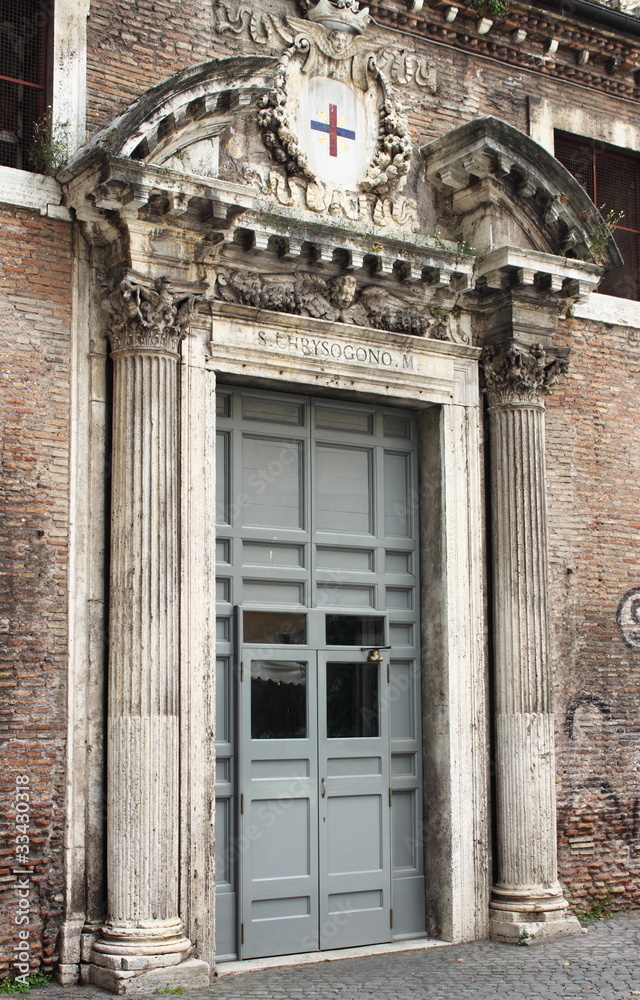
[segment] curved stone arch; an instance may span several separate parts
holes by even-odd
[[[244,108],[249,109],[255,106],[257,99],[273,85],[273,72],[278,61],[272,57],[226,57],[208,61],[169,77],[143,94],[135,103],[91,140],[65,169],[65,173],[73,170],[74,162],[100,148],[114,157],[128,157],[148,163],[161,163],[176,151],[204,138],[217,134]]]
[[[462,218],[463,235],[467,240],[473,231],[474,217],[491,205],[517,220],[525,241],[552,254],[600,263],[609,268],[620,266],[622,258],[613,239],[607,239],[606,223],[584,189],[568,170],[536,141],[500,119],[488,116],[464,124],[423,147],[421,153],[426,162],[426,178],[437,187],[452,196],[454,213]],[[525,227],[524,220],[529,220],[532,228]]]

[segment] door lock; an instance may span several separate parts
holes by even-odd
[[[381,650],[390,649],[392,646],[381,646],[377,647],[361,647],[362,652],[369,650],[367,658],[367,662],[375,663],[379,663],[383,661]]]

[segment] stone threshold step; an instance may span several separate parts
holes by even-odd
[[[302,965],[387,954],[448,946],[453,943],[424,937],[398,941],[382,944],[325,951],[322,951],[239,961],[220,962],[216,966],[216,976],[219,977],[274,968]]]

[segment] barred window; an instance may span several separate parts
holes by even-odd
[[[604,216],[611,210],[624,213],[614,232],[614,237],[624,261],[624,265],[608,273],[600,284],[599,291],[603,293],[631,299],[640,299],[640,212],[639,207],[640,177],[640,158],[625,154],[599,143],[561,133],[555,133],[555,156],[576,178],[583,186],[596,206],[602,209]]]
[[[30,158],[34,140],[34,125],[43,120],[47,104],[49,35],[53,17],[53,0],[0,0],[0,165],[26,170],[33,169]]]

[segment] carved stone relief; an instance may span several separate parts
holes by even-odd
[[[397,194],[392,197],[381,197],[368,193],[355,193],[316,182],[306,182],[298,176],[288,176],[282,172],[259,165],[249,165],[243,171],[243,179],[265,197],[276,200],[280,205],[298,210],[305,210],[325,216],[387,228],[391,227],[414,233],[421,232],[417,206],[414,200]]]
[[[566,373],[569,365],[567,357],[548,358],[547,353],[540,344],[533,344],[527,353],[512,343],[506,350],[499,352],[490,344],[483,349],[481,360],[485,382],[485,391],[488,396],[490,405],[505,405],[524,402],[539,403],[558,381],[560,375]]]
[[[226,302],[286,313],[434,339],[468,342],[468,337],[457,321],[462,311],[457,305],[457,295],[453,291],[439,298],[433,288],[422,286],[415,290],[409,287],[397,295],[387,288],[374,285],[359,286],[356,276],[349,274],[329,277],[303,272],[279,274],[229,268],[218,268],[213,298]]]
[[[259,46],[271,50],[277,50],[283,38],[288,44],[292,44],[294,36],[291,30],[287,28],[284,19],[267,12],[262,13],[244,4],[233,6],[224,0],[220,0],[215,8],[216,20],[216,32],[221,35],[229,34],[244,37]],[[397,86],[411,85],[432,94],[436,93],[437,83],[435,66],[428,58],[420,56],[406,49],[386,46],[373,54],[377,67]]]
[[[180,341],[184,337],[197,296],[193,294],[186,295],[175,293],[169,280],[164,277],[157,278],[151,287],[147,287],[128,272],[113,282],[105,286],[101,305],[109,317],[108,332],[112,351],[116,351],[147,348],[177,353]]]
[[[311,126],[356,140],[350,150],[345,144],[347,155],[368,142],[368,129],[377,132],[373,154],[368,170],[357,182],[358,190],[387,196],[408,172],[411,150],[407,122],[394,95],[390,82],[375,63],[375,54],[383,48],[383,43],[373,43],[360,35],[349,34],[347,30],[329,29],[323,24],[289,17],[286,22],[294,31],[293,43],[281,58],[276,74],[274,88],[264,99],[258,119],[264,142],[276,163],[282,166],[287,174],[296,174],[313,183],[319,181],[318,169],[311,166],[308,155],[303,152],[300,132],[309,125],[296,122],[297,107],[304,98],[305,90],[317,80],[324,81],[326,86],[341,86],[363,105],[363,119],[366,123],[358,134],[335,123],[311,122]],[[338,156],[337,142],[331,156]],[[327,136],[320,135],[318,141],[323,141]]]

